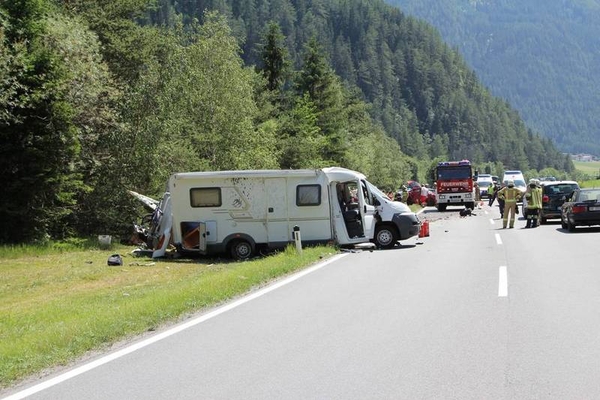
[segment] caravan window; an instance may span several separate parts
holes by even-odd
[[[296,192],[296,206],[317,206],[321,204],[321,185],[298,185]]]
[[[190,203],[191,207],[219,207],[222,205],[221,196],[221,188],[191,188],[190,191]]]

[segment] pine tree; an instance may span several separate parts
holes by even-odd
[[[327,144],[324,150],[324,158],[335,164],[343,160],[347,144],[343,105],[345,100],[344,90],[340,82],[329,65],[319,43],[313,36],[305,46],[304,50],[302,70],[297,74],[296,87],[300,95],[307,94],[318,110],[318,122],[322,135],[326,138]]]
[[[63,221],[70,214],[76,192],[81,184],[81,178],[75,167],[80,145],[72,122],[73,108],[66,100],[66,68],[59,56],[45,46],[42,39],[46,29],[46,19],[45,10],[50,6],[43,0],[22,0],[1,3],[0,14],[5,13],[1,28],[6,34],[1,36],[3,56],[11,60],[4,71],[5,77],[2,86],[8,86],[9,92],[5,94],[3,116],[0,120],[0,173],[3,177],[3,205],[0,209],[0,218],[3,228],[0,232],[0,242],[11,243],[45,240],[51,236],[63,236],[69,233],[63,230]]]
[[[262,73],[267,81],[267,88],[272,91],[280,90],[283,88],[290,64],[287,51],[284,42],[285,39],[278,24],[272,21],[267,27],[267,31],[264,39],[264,43],[261,45],[262,63]]]

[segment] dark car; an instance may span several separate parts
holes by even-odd
[[[600,189],[577,189],[566,202],[562,206],[561,222],[563,229],[567,229],[572,233],[576,226],[585,226],[600,225]]]
[[[540,214],[540,221],[543,225],[548,219],[556,219],[561,218],[561,209],[563,204],[573,193],[575,191],[579,189],[579,185],[574,181],[547,181],[545,182],[541,182],[542,188],[542,208]]]

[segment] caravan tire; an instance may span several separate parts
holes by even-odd
[[[396,230],[394,226],[385,224],[386,225],[380,225],[376,227],[374,242],[377,247],[387,249],[394,247],[398,239],[398,235]]]
[[[251,257],[253,253],[252,245],[248,241],[244,240],[237,240],[230,244],[230,253],[233,258],[237,260],[243,260],[247,259]]]

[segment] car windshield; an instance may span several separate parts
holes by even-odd
[[[583,202],[584,201],[600,201],[600,189],[590,189],[584,190],[586,189],[579,191],[579,195],[577,201]]]
[[[551,195],[563,195],[571,193],[578,188],[578,185],[573,183],[566,183],[564,184],[548,185],[544,187],[544,194]]]

